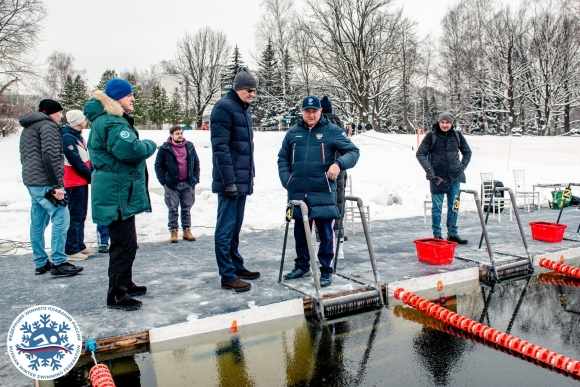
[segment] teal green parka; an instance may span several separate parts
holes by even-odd
[[[132,117],[126,114],[119,103],[106,95],[103,91],[97,90],[84,107],[84,115],[92,122],[88,145],[90,160],[94,170],[92,175],[91,190],[91,201],[93,222],[101,225],[107,225],[120,218],[124,220],[143,212],[151,212],[151,206],[148,189],[148,175],[145,160],[154,154],[156,150],[156,144],[150,140],[139,140],[139,133],[133,126]]]

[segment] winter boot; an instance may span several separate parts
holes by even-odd
[[[196,237],[195,236],[191,234],[191,230],[189,227],[183,229],[183,239],[189,241],[195,241],[196,239]]]
[[[178,230],[176,229],[171,229],[170,231],[171,233],[170,242],[173,243],[178,243]]]

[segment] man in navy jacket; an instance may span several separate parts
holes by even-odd
[[[210,117],[210,134],[212,146],[212,160],[213,164],[212,177],[212,192],[218,193],[218,205],[215,235],[215,253],[223,289],[229,289],[239,292],[250,290],[252,285],[242,279],[252,280],[259,278],[260,272],[247,270],[244,265],[244,261],[238,250],[240,232],[244,216],[246,197],[252,194],[255,172],[253,155],[254,151],[252,121],[252,117],[249,105],[256,93],[257,81],[246,67],[241,67],[235,77],[232,90],[215,104]]]
[[[326,116],[322,115],[320,100],[315,96],[308,96],[302,102],[302,118],[287,132],[278,155],[278,166],[281,183],[288,191],[288,200],[304,200],[309,208],[309,220],[315,222],[320,236],[320,245],[318,253],[318,259],[321,265],[321,286],[327,286],[332,283],[333,263],[334,255],[333,230],[335,220],[340,217],[336,204],[336,180],[341,170],[345,170],[355,166],[359,157],[359,149],[345,137],[344,131],[339,127],[329,122]],[[304,226],[299,208],[294,208],[295,223],[294,230],[297,257],[295,261],[295,268],[289,273],[285,275],[285,279],[292,279],[310,276],[310,260]],[[336,157],[337,151],[340,157]]]

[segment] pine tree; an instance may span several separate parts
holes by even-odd
[[[254,104],[253,112],[259,125],[265,127],[278,127],[280,114],[283,113],[283,101],[277,100],[281,95],[281,89],[280,74],[278,70],[278,62],[271,41],[269,41],[261,56],[258,73],[260,86],[258,95]]]
[[[167,119],[171,125],[177,125],[183,123],[184,110],[183,106],[183,102],[181,96],[178,92],[174,92],[173,94],[167,110]]]
[[[196,108],[189,108],[191,109],[187,109],[184,111],[182,120],[184,125],[190,128],[191,128],[192,124],[195,122],[199,121],[199,118],[195,109]]]
[[[74,83],[71,77],[67,75],[64,83],[58,96],[59,101],[63,108],[63,114],[66,114],[69,110],[73,110],[74,100]]]
[[[111,70],[107,69],[102,75],[98,85],[96,87],[97,90],[102,90],[104,91],[106,83],[111,79],[114,78],[118,77],[117,72],[116,74],[115,70]]]
[[[134,108],[133,112],[131,112],[135,120],[135,125],[138,126],[145,125],[148,119],[147,102],[144,98],[141,86],[138,84],[136,79],[134,75],[131,74],[126,77],[127,82],[129,82],[133,89],[133,95],[135,99]]]
[[[155,86],[152,91],[151,100],[149,106],[149,117],[153,124],[157,126],[158,129],[162,129],[162,125],[167,121],[167,112],[169,101],[165,89],[159,86]]]
[[[85,105],[89,98],[87,87],[84,81],[79,74],[74,78],[72,90],[73,88],[73,100],[72,109],[83,110]]]
[[[226,66],[226,71],[223,75],[223,80],[222,82],[224,90],[228,90],[233,87],[233,83],[235,76],[241,67],[244,67],[244,62],[242,61],[241,54],[236,44],[232,55],[232,59],[231,63]]]

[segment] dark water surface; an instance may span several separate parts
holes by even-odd
[[[476,337],[457,330],[390,298],[388,308],[334,320],[324,324],[302,318],[287,319],[263,324],[239,327],[237,333],[217,332],[154,347],[145,352],[104,361],[111,368],[117,386],[363,386],[580,386],[580,380],[537,365],[534,361],[495,347]],[[491,287],[474,282],[446,289],[442,292],[420,292],[420,296],[443,303],[447,308],[497,329],[580,361],[580,281],[565,281],[559,276],[543,274],[538,277]],[[53,386],[90,386],[88,374],[91,364],[87,363],[55,382]]]

